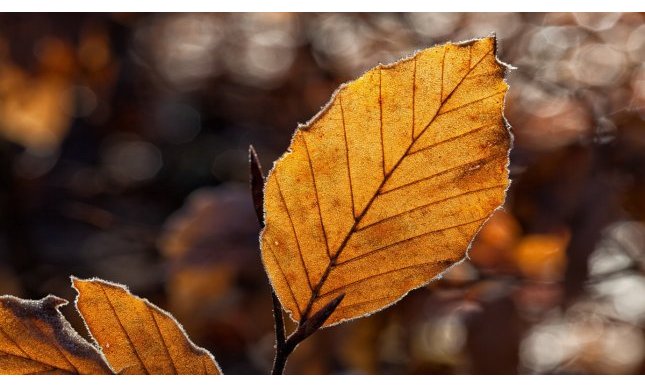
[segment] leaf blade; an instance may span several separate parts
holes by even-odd
[[[324,109],[306,125],[296,131],[288,152],[277,162],[268,177],[265,189],[266,226],[261,235],[263,262],[281,300],[294,320],[305,320],[342,291],[347,293],[342,303],[324,325],[330,325],[366,314],[390,305],[411,290],[423,285],[463,258],[473,237],[484,222],[503,201],[509,181],[507,165],[511,139],[502,114],[504,96],[508,87],[503,78],[504,66],[495,58],[495,38],[486,38],[456,45],[449,44],[422,51],[415,56],[389,66],[379,66],[338,90]]]
[[[73,330],[71,326],[60,313],[59,308],[68,302],[52,295],[37,301],[25,300],[10,296],[1,296],[0,301],[0,373],[5,374],[107,374],[113,373],[106,361],[96,349]]]
[[[110,363],[117,372],[127,374],[217,374],[221,373],[217,364],[210,353],[192,343],[181,326],[171,315],[145,300],[131,294],[125,287],[98,279],[84,280],[72,278],[73,286],[77,291],[76,307],[83,317],[88,328]]]

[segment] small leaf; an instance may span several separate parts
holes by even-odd
[[[112,374],[112,371],[98,350],[76,333],[60,312],[59,308],[68,302],[51,295],[41,300],[35,301],[21,299],[10,296],[0,296],[0,374]]]
[[[98,279],[84,280],[73,278],[73,285],[77,292],[76,306],[83,317],[91,333],[114,369],[120,374],[219,374],[220,370],[212,355],[207,351],[194,345],[176,320],[168,313],[160,309],[146,300],[132,295],[125,287]]]
[[[297,130],[288,151],[274,166],[267,179],[264,200],[266,225],[260,237],[263,262],[280,301],[296,321],[305,322],[343,292],[346,296],[324,324],[328,326],[375,312],[396,302],[411,290],[424,285],[462,259],[479,228],[503,202],[509,182],[508,168],[511,137],[502,113],[504,97],[508,87],[504,80],[505,67],[495,56],[495,37],[462,43],[435,46],[394,64],[374,68],[356,80],[340,87],[326,107],[308,123]]]

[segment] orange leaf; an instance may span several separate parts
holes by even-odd
[[[116,371],[123,374],[219,374],[220,370],[212,355],[207,351],[194,345],[176,320],[168,313],[160,309],[146,300],[132,295],[125,287],[97,279],[83,280],[73,278],[73,285],[78,293],[76,304],[77,308],[82,315],[92,335],[98,343],[109,362]]]
[[[59,311],[60,307],[68,303],[64,300],[51,295],[39,301],[24,300],[10,296],[0,296],[0,374],[113,374],[100,352],[75,332]]]
[[[354,81],[340,87],[326,107],[308,123],[297,130],[287,153],[274,165],[265,185],[266,226],[261,236],[263,262],[276,292],[293,319],[304,322],[341,293],[347,294],[325,324],[331,325],[374,312],[394,303],[410,291],[427,283],[463,258],[475,234],[493,211],[503,203],[509,182],[507,169],[511,138],[502,114],[504,97],[508,87],[504,80],[505,66],[495,58],[495,37],[457,44],[448,44],[427,49],[392,65],[378,66]]]

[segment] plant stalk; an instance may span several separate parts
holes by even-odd
[[[283,374],[288,358],[297,346],[301,342],[321,328],[325,322],[338,306],[343,299],[345,295],[344,293],[333,299],[311,317],[304,316],[293,333],[287,338],[286,338],[283,314],[283,308],[273,288],[271,291],[273,306],[273,311],[276,341],[276,350],[271,375],[279,375]],[[251,189],[255,210],[261,228],[265,226],[264,219],[264,189],[265,178],[256,152],[252,145],[249,148],[250,172],[250,179]]]

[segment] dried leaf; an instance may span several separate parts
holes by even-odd
[[[341,86],[324,109],[308,123],[296,131],[289,150],[274,166],[265,185],[265,227],[261,236],[263,262],[279,298],[294,320],[305,321],[342,292],[347,295],[326,322],[326,326],[374,312],[396,302],[408,292],[425,284],[463,258],[476,232],[496,208],[502,204],[509,181],[507,168],[511,137],[502,114],[504,96],[508,87],[504,80],[505,66],[495,58],[496,38],[490,37],[459,44],[448,44],[427,49],[392,65],[376,67],[351,83]]]
[[[209,352],[194,345],[176,320],[168,313],[155,306],[148,301],[132,295],[126,288],[99,279],[83,280],[73,278],[73,285],[78,293],[76,305],[83,317],[92,335],[100,346],[109,362],[116,371],[123,374],[220,374],[219,367]]]
[[[103,357],[95,348],[75,332],[59,311],[60,307],[68,303],[64,300],[51,295],[39,301],[24,300],[10,296],[1,296],[0,301],[0,374],[109,374],[113,373]]]

